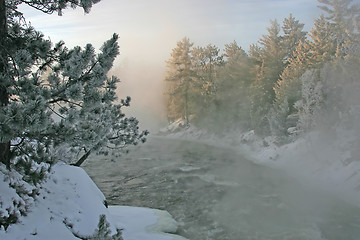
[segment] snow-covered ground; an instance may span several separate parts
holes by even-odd
[[[99,218],[100,215],[105,215],[111,231],[112,235],[116,233],[116,229],[122,229],[123,237],[124,240],[184,240],[184,238],[170,233],[174,233],[177,229],[177,225],[175,221],[168,212],[159,210],[122,206],[111,206],[107,209],[104,203],[105,197],[86,173],[85,171],[80,168],[71,166],[64,164],[57,164],[53,168],[48,180],[42,185],[40,194],[37,199],[33,204],[30,211],[27,216],[21,217],[20,222],[9,226],[7,230],[0,229],[0,240],[29,240],[33,239],[40,240],[64,240],[79,239],[78,237],[87,238],[94,235],[94,231],[98,228]],[[8,187],[8,180],[0,170],[0,186],[2,207],[11,206],[10,202],[16,199],[16,195],[13,191],[13,189]]]

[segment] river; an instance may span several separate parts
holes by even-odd
[[[129,154],[119,156],[113,155],[93,157],[86,162],[83,167],[105,195],[109,204],[147,207],[168,210],[179,224],[178,234],[193,240],[360,240],[360,209],[338,199],[333,195],[307,185],[300,184],[290,176],[279,170],[256,164],[246,159],[245,155],[230,149],[193,141],[156,137],[152,137],[147,143],[136,147],[132,147]]]

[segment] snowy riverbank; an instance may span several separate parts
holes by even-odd
[[[6,231],[0,229],[0,239],[5,240],[29,240],[33,239],[40,240],[64,240],[79,239],[79,237],[90,239],[98,228],[99,218],[100,215],[105,215],[111,232],[109,236],[115,234],[117,229],[122,229],[123,237],[124,240],[186,240],[178,235],[169,234],[176,232],[177,225],[174,219],[165,211],[143,208],[120,206],[111,206],[107,209],[104,203],[105,197],[86,173],[85,171],[80,168],[62,164],[58,164],[54,166],[48,179],[42,186],[41,191],[37,199],[33,204],[27,216],[22,217],[19,223],[10,225]],[[8,187],[8,183],[3,173],[0,171],[1,180],[0,185],[2,209],[6,209],[7,205],[11,206],[10,201],[16,200],[16,195],[12,193],[12,189]],[[113,238],[103,238],[103,240],[109,239]]]
[[[293,142],[278,147],[273,144],[266,146],[259,147],[259,146],[254,147],[249,145],[243,147],[247,150],[254,161],[260,164],[282,169],[305,184],[308,184],[314,187],[319,187],[336,195],[346,201],[355,205],[360,206],[360,167],[359,150],[358,146],[354,146],[351,137],[341,134],[336,138],[329,140],[324,138],[324,134],[317,132],[312,132],[300,138]]]

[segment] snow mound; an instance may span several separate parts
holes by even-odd
[[[104,204],[105,197],[83,169],[63,164],[58,164],[53,167],[52,171],[46,182],[42,184],[40,194],[35,202],[31,205],[31,209],[27,216],[20,217],[20,222],[9,226],[7,230],[0,229],[0,239],[3,240],[46,240],[50,239],[55,240],[79,240],[77,236],[88,237],[93,235],[98,226],[100,216],[105,215],[112,234],[116,234],[116,229],[123,229],[123,240],[183,240],[185,239],[175,235],[167,234],[176,231],[177,227],[175,220],[167,212],[158,210],[129,207],[113,206],[107,209]],[[2,172],[0,172],[0,185],[2,206],[8,206],[16,197],[16,193],[9,186]]]
[[[177,223],[171,216],[168,212],[160,210],[146,208],[123,206],[110,206],[109,208],[113,219],[117,225],[124,226],[123,235],[124,239],[129,240],[187,240],[184,238],[170,233],[175,233],[177,229]]]

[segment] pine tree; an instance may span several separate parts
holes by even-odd
[[[243,130],[250,128],[250,121],[249,117],[250,107],[250,98],[249,87],[253,78],[251,73],[252,63],[246,53],[235,41],[229,44],[225,44],[224,62],[224,66],[220,69],[218,74],[217,93],[216,102],[217,100],[216,109],[217,123],[222,125],[222,127],[227,128],[230,132],[230,129],[239,128]]]
[[[209,44],[204,47],[194,47],[191,53],[192,55],[192,60],[193,68],[195,75],[194,81],[196,86],[194,91],[193,100],[195,104],[194,113],[194,119],[197,123],[202,120],[209,122],[214,119],[214,115],[216,114],[216,110],[215,101],[216,101],[218,88],[217,83],[218,71],[220,67],[223,63],[223,56],[220,55],[220,49],[214,45]],[[202,121],[202,126],[206,123]],[[207,125],[212,124],[206,122]]]
[[[344,0],[320,0],[321,6],[318,6],[324,11],[326,15],[321,14],[319,18],[315,20],[313,29],[310,31],[308,40],[301,41],[296,48],[292,58],[288,58],[288,65],[282,73],[280,79],[275,88],[276,96],[276,100],[274,108],[280,111],[280,106],[286,101],[289,105],[289,112],[287,118],[299,117],[298,127],[301,125],[303,130],[310,129],[313,124],[315,114],[312,113],[313,106],[309,104],[310,100],[309,92],[317,94],[309,90],[311,86],[317,86],[316,89],[320,88],[320,81],[306,70],[316,71],[333,62],[337,58],[343,58],[347,56],[356,54],[356,49],[359,44],[358,37],[358,33],[355,26],[357,16],[359,15],[359,7],[356,5],[350,5],[352,1]],[[326,85],[330,78],[321,80],[321,86]],[[299,108],[299,103],[302,103],[303,108]],[[305,82],[308,86],[302,86]]]
[[[308,62],[312,68],[320,68],[324,63],[329,61],[335,57],[336,53],[337,45],[336,40],[336,36],[330,23],[326,19],[324,15],[321,15],[317,20],[315,18],[314,27],[309,34],[310,38],[309,45],[309,49],[311,53],[309,56]]]
[[[62,150],[69,154],[70,162],[79,167],[91,153],[104,154],[110,149],[121,148],[144,141],[148,131],[140,132],[138,128],[138,121],[134,118],[126,118],[122,111],[123,107],[129,106],[130,98],[118,101],[116,94],[116,86],[119,81],[116,77],[108,77],[107,74],[119,52],[119,47],[117,43],[118,36],[114,34],[109,40],[105,42],[97,54],[92,44],[87,44],[84,48],[78,47],[71,49],[66,48],[63,42],[54,44],[26,22],[22,14],[17,8],[19,4],[24,3],[44,13],[51,14],[55,12],[59,14],[67,7],[82,7],[85,12],[89,12],[91,6],[100,0],[56,0],[10,1],[0,0],[0,159],[0,170],[9,177],[9,186],[14,188],[21,201],[14,199],[5,213],[0,211],[0,227],[15,223],[21,215],[25,215],[29,209],[29,205],[37,197],[39,184],[46,178],[48,172],[53,163],[58,160],[64,161]],[[81,153],[83,156],[76,160]]]
[[[299,119],[297,127],[301,131],[308,131],[314,127],[319,117],[324,103],[323,82],[320,75],[321,71],[319,69],[307,70],[301,77],[302,85],[302,99],[295,103],[295,107],[299,110]]]
[[[282,138],[286,138],[288,134],[288,130],[290,126],[289,126],[287,121],[289,114],[289,105],[286,98],[284,100],[281,104],[273,106],[268,115],[268,117],[271,133],[272,135],[277,136]]]
[[[286,66],[274,88],[276,97],[275,105],[277,103],[282,104],[282,103],[286,97],[288,102],[291,105],[298,100],[297,96],[296,91],[299,91],[299,86],[296,82],[299,77],[303,74],[307,66],[306,62],[308,57],[309,51],[308,42],[306,39],[306,33],[302,31],[304,24],[301,24],[290,14],[289,18],[284,19],[283,32],[284,30],[283,42],[285,54],[286,54],[285,59]],[[292,96],[297,100],[291,100]]]
[[[210,97],[216,95],[216,86],[215,84],[217,68],[223,64],[223,58],[220,54],[220,49],[214,45],[209,44],[205,47],[197,47],[192,50],[192,54],[194,70],[198,79],[198,82],[202,85],[202,89],[201,94]]]
[[[247,55],[245,51],[238,45],[236,41],[234,41],[228,44],[225,44],[225,52],[223,55],[224,58],[226,63],[230,63],[235,62],[240,58],[247,57]]]
[[[284,33],[282,37],[282,42],[285,56],[284,59],[287,65],[288,63],[288,59],[292,59],[294,57],[293,55],[296,48],[299,44],[299,43],[304,41],[306,37],[306,33],[307,32],[303,31],[304,25],[294,18],[292,14],[290,14],[289,17],[284,19],[282,28]]]
[[[318,0],[320,4],[319,8],[323,10],[326,15],[326,19],[329,23],[333,33],[335,35],[336,53],[338,57],[342,57],[352,52],[354,42],[359,42],[360,27],[360,4],[353,3],[353,0]]]
[[[100,215],[99,220],[98,227],[95,231],[94,235],[90,237],[85,238],[83,239],[94,240],[123,240],[121,232],[121,230],[119,229],[115,230],[117,231],[115,235],[114,233],[113,236],[110,229],[110,224],[107,222],[106,217],[105,215]]]
[[[283,22],[283,27],[284,35],[282,41],[285,53],[285,67],[274,87],[275,95],[275,99],[270,117],[272,133],[278,135],[287,135],[287,129],[294,126],[292,124],[296,125],[296,119],[293,120],[297,111],[294,107],[294,103],[301,98],[301,85],[300,76],[304,73],[307,68],[307,64],[306,64],[309,52],[308,47],[308,43],[306,39],[306,34],[303,30],[304,24],[301,24],[290,14],[289,18],[285,18]]]
[[[65,148],[72,153],[72,162],[78,154],[85,153],[75,164],[79,166],[91,153],[106,153],[108,148],[122,148],[130,144],[136,144],[140,141],[145,141],[146,132],[139,132],[137,119],[131,118],[126,118],[121,109],[129,105],[130,97],[117,103],[116,91],[116,84],[120,81],[115,77],[108,78],[107,74],[119,52],[117,42],[118,36],[115,34],[105,43],[97,54],[90,43],[85,48],[77,47],[70,50],[65,47],[63,41],[54,45],[41,34],[26,23],[21,13],[17,10],[17,6],[22,3],[48,14],[56,12],[60,15],[66,7],[82,7],[85,12],[89,12],[91,6],[100,0],[44,1],[7,1],[1,0],[0,4],[1,22],[6,24],[2,26],[0,37],[2,61],[0,63],[0,84],[1,110],[0,115],[1,161],[7,168],[24,166],[22,171],[26,174],[25,163],[34,164],[51,163],[61,157],[57,153],[60,148]]]
[[[195,75],[192,68],[192,64],[191,50],[193,45],[188,38],[185,37],[177,43],[177,47],[172,50],[171,57],[167,62],[167,69],[168,67],[167,75],[165,79],[167,82],[167,93],[169,97],[168,102],[168,119],[171,121],[181,118],[185,119],[187,125],[189,123],[189,119],[192,112],[192,104],[191,100],[192,94],[194,90],[195,84],[194,79]]]
[[[284,67],[284,62],[285,52],[283,48],[282,39],[280,35],[280,27],[277,21],[271,21],[271,26],[267,28],[268,34],[263,36],[259,41],[260,47],[252,47],[251,55],[258,64],[256,66],[256,75],[254,83],[252,85],[252,108],[251,112],[253,128],[262,131],[267,131],[268,127],[266,116],[270,109],[275,99],[275,94],[274,87]]]
[[[274,105],[278,106],[283,103],[286,99],[290,107],[290,115],[294,111],[293,104],[301,98],[301,84],[300,77],[306,70],[310,68],[309,61],[308,62],[310,52],[308,40],[304,40],[298,44],[293,52],[293,56],[287,59],[288,64],[284,70],[281,74],[279,79],[274,88],[276,96]]]

